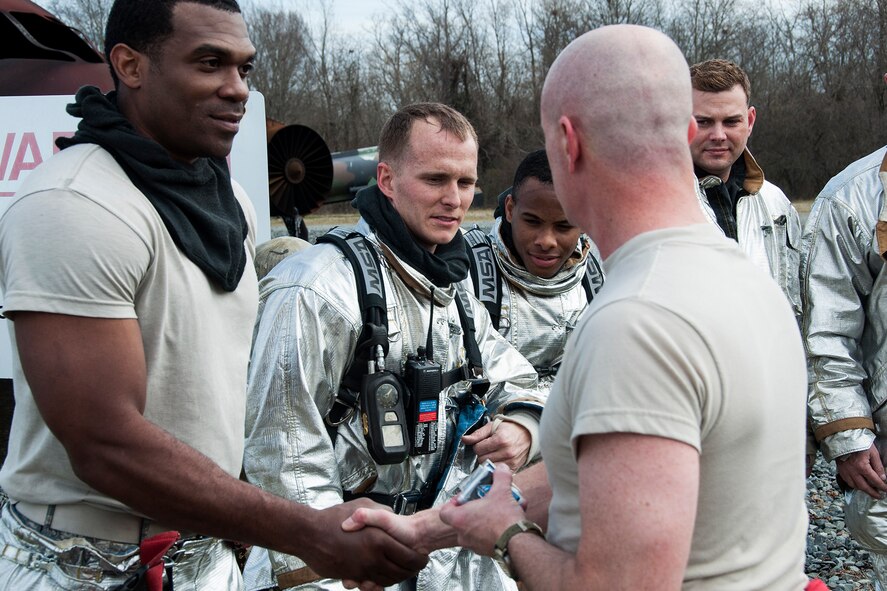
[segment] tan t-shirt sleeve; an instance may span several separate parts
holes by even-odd
[[[717,416],[721,390],[718,373],[709,350],[699,334],[675,314],[651,303],[627,299],[606,306],[596,312],[575,336],[577,341],[588,339],[597,344],[569,368],[567,391],[572,399],[574,420],[571,440],[575,457],[577,440],[581,435],[624,432],[663,437],[683,442],[701,451],[701,442],[712,416]]]
[[[130,225],[95,202],[75,192],[54,189],[28,195],[13,204],[6,213],[0,238],[0,267],[4,280],[4,312],[34,311],[107,318],[136,318],[134,303],[140,283],[151,262],[151,254],[146,242]]]

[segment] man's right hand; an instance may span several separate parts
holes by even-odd
[[[887,493],[887,476],[877,448],[873,443],[869,449],[848,454],[837,459],[836,463],[838,473],[843,481],[850,487],[861,491],[876,499],[880,499],[884,493]]]
[[[343,532],[341,524],[357,509],[362,507],[378,509],[383,507],[364,498],[317,511],[318,529],[321,533],[312,543],[312,547],[303,549],[297,554],[317,573],[325,577],[358,581],[371,581],[386,586],[402,581],[413,576],[427,564],[428,556],[399,542],[381,529],[373,527],[351,532]]]

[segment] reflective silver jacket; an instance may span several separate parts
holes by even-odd
[[[498,331],[533,365],[539,375],[541,387],[548,389],[553,381],[557,367],[561,361],[567,340],[588,302],[588,297],[581,281],[586,273],[586,265],[592,258],[592,267],[597,273],[591,280],[593,294],[603,285],[604,277],[599,252],[591,240],[582,235],[573,254],[561,271],[551,278],[541,278],[527,271],[521,263],[514,259],[501,237],[502,218],[497,218],[487,235],[499,272],[503,278]],[[463,283],[471,293],[476,293],[470,275]]]
[[[755,265],[769,273],[778,283],[790,302],[796,317],[799,321],[802,311],[799,280],[800,246],[801,229],[799,215],[783,192],[776,186],[765,180],[763,172],[747,148],[743,154],[746,166],[746,177],[743,185],[748,194],[739,198],[736,210],[737,234],[740,247]],[[722,182],[716,175],[699,179],[697,194],[705,212],[713,224],[719,225],[703,189]]]
[[[824,456],[828,459],[869,448],[877,433],[887,428],[887,414],[884,403],[887,398],[887,279],[883,257],[887,247],[887,207],[885,203],[886,147],[854,163],[829,181],[815,201],[804,230],[801,277],[805,299],[803,329],[808,357],[809,398],[808,414]],[[879,451],[884,455],[884,450],[879,438]]]
[[[250,370],[244,465],[248,480],[277,495],[319,508],[341,503],[343,491],[393,494],[417,490],[435,474],[435,466],[447,463],[447,449],[456,448],[434,504],[440,504],[453,495],[455,487],[476,466],[474,451],[461,445],[456,430],[456,393],[468,385],[462,381],[440,392],[440,409],[446,409],[446,421],[440,420],[439,441],[447,441],[433,454],[410,457],[399,465],[378,465],[370,458],[358,415],[338,427],[334,446],[323,421],[332,406],[343,375],[353,355],[362,323],[352,266],[336,246],[321,243],[286,259],[260,285],[260,306]],[[494,330],[480,302],[466,294],[475,319],[477,340],[491,386],[485,402],[490,413],[507,413],[536,434],[544,396],[536,389],[536,375],[529,363]],[[400,374],[407,356],[426,343],[430,309],[430,281],[378,242],[363,219],[355,229],[368,236],[379,252],[387,301],[389,350],[386,368]],[[428,566],[419,573],[417,589],[513,588],[513,584],[490,559],[457,548],[433,552]],[[433,324],[434,359],[445,371],[467,362],[455,297],[456,285],[434,289],[435,310]],[[304,566],[296,557],[269,552],[274,573],[281,574]],[[339,582],[321,581],[314,588],[339,588]],[[463,411],[462,421],[471,414]]]

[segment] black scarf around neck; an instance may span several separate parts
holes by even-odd
[[[427,251],[416,242],[400,215],[394,208],[389,200],[375,185],[359,191],[352,204],[369,224],[382,241],[393,250],[395,254],[424,275],[437,287],[444,287],[467,278],[469,267],[469,259],[461,231],[458,231],[451,242],[437,246],[434,253]]]
[[[192,165],[176,161],[160,144],[138,133],[117,108],[115,91],[104,96],[97,87],[86,86],[77,91],[74,103],[68,105],[67,113],[82,119],[73,138],[58,138],[57,145],[62,149],[78,144],[89,143],[99,145],[111,154],[137,188],[142,192],[157,211],[178,248],[214,282],[225,291],[235,291],[245,268],[246,254],[243,242],[248,232],[248,226],[241,207],[234,194],[226,161],[221,158],[199,158]]]

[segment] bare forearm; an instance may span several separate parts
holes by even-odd
[[[544,591],[550,589],[570,590],[575,589],[593,589],[588,582],[577,575],[575,556],[557,548],[536,535],[522,534],[513,537],[508,545],[513,569],[527,591]]]
[[[312,536],[312,509],[269,494],[230,475],[205,456],[139,416],[130,420],[131,425],[122,428],[106,430],[90,445],[70,445],[69,454],[76,473],[84,482],[156,521],[178,529],[265,546],[294,555]]]
[[[665,564],[662,569],[650,565],[656,565],[656,552],[641,556],[630,557],[623,555],[617,560],[604,549],[581,561],[573,554],[564,551],[533,535],[523,534],[513,537],[509,544],[509,553],[520,581],[528,591],[545,591],[549,589],[557,589],[567,591],[608,591],[619,588],[630,589],[654,589],[678,591],[681,587],[683,568],[670,568]]]
[[[547,531],[549,508],[552,494],[544,463],[538,462],[514,475],[514,482],[518,486],[527,502],[526,513],[528,519],[540,525],[543,531]]]
[[[453,547],[458,545],[457,532],[452,528],[444,523],[439,517],[440,507],[434,507],[420,512],[414,515],[410,524],[418,533],[416,543],[424,552],[431,552],[439,549]]]
[[[341,577],[359,581],[370,580],[389,585],[412,576],[426,564],[427,557],[397,542],[377,529],[348,534],[338,531],[342,523],[357,507],[374,505],[368,501],[355,501],[319,510],[275,496],[229,475],[207,458],[148,423],[149,427],[132,434],[124,448],[100,445],[89,468],[82,460],[75,460],[85,481],[156,520],[177,528],[258,545],[301,558],[317,573],[325,577]]]

